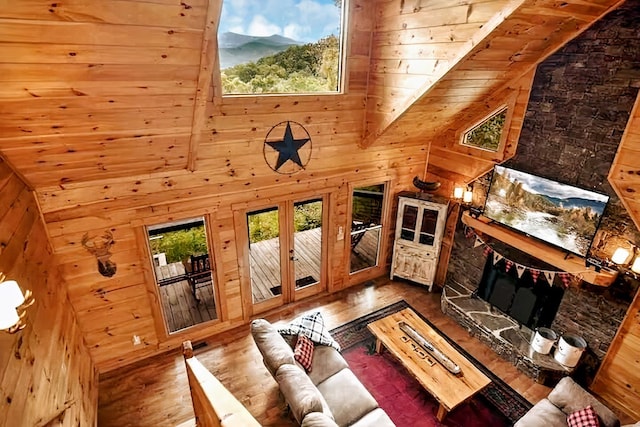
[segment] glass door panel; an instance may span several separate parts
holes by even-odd
[[[247,220],[249,236],[249,257],[252,300],[254,304],[266,301],[282,295],[282,281],[280,257],[280,210],[277,206],[265,209],[247,213]]]
[[[424,208],[423,213],[420,231],[419,243],[429,245],[433,245],[436,229],[438,216],[438,212],[432,209]]]
[[[417,222],[418,210],[417,206],[405,205],[403,210],[402,223],[400,238],[406,240],[413,241],[415,237],[415,233],[416,227]]]
[[[382,212],[384,204],[384,184],[354,188],[352,195],[351,243],[350,268],[351,273],[377,266],[380,247],[380,240],[382,225]]]
[[[322,199],[314,199],[301,202],[297,202],[293,204],[293,246],[290,250],[290,260],[292,261],[295,281],[295,290],[298,291],[304,288],[320,283],[321,276],[322,254],[322,232],[323,204]]]

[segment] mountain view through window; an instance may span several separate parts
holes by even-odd
[[[218,34],[218,45],[223,95],[285,93],[304,93],[335,92],[339,91],[339,80],[341,65],[341,39],[343,0],[224,0]]]

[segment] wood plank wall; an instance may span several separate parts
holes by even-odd
[[[79,180],[105,179],[110,177],[181,169],[186,168],[197,80],[200,64],[200,54],[208,0],[156,0],[152,1],[124,0],[89,2],[78,0],[59,2],[35,0],[26,2],[6,2],[0,9],[0,143],[5,158],[17,165],[32,187],[58,185]]]
[[[609,403],[623,410],[636,419],[640,419],[640,291],[636,295],[598,371],[591,388]],[[640,182],[638,175],[640,168],[640,94],[637,98],[608,177],[610,183],[614,189],[638,228],[640,228],[640,205],[637,194],[640,189]]]
[[[508,2],[504,0],[452,2],[444,0],[430,1],[418,0],[412,1],[390,0],[378,0],[376,4],[376,25],[372,49],[372,62],[369,92],[366,114],[367,124],[367,137],[374,140],[410,105],[415,102],[425,89],[433,85],[454,66],[456,62],[469,48],[469,43],[481,30]],[[457,95],[455,102],[465,102],[470,95],[470,90],[458,87],[459,93],[442,94],[448,96]]]
[[[214,86],[204,108],[207,118],[195,127],[203,131],[191,136],[196,96],[197,85],[207,81],[199,71],[210,69],[199,62],[211,55],[201,41],[213,42],[211,11],[219,8],[221,0],[176,0],[88,2],[77,0],[56,4],[35,0],[2,8],[0,19],[0,48],[5,62],[0,62],[0,148],[34,187],[71,302],[94,363],[103,372],[178,346],[187,338],[194,341],[248,321],[238,255],[244,251],[234,218],[244,209],[263,206],[288,198],[327,193],[329,202],[327,291],[333,291],[383,272],[384,266],[359,276],[348,275],[349,245],[337,238],[339,227],[349,231],[349,203],[351,186],[388,182],[391,197],[401,190],[412,189],[411,179],[424,174],[430,144],[443,130],[434,126],[438,118],[426,100],[374,145],[362,150],[368,90],[381,79],[406,90],[423,82],[428,73],[416,80],[411,72],[400,75],[381,67],[387,55],[398,60],[387,38],[407,35],[384,27],[386,21],[399,24],[406,18],[399,1],[380,1],[376,8],[365,0],[351,0],[344,95],[222,97]],[[164,327],[147,248],[144,225],[207,215],[213,251],[220,320],[168,336]],[[285,119],[302,123],[312,136],[313,154],[307,170],[291,176],[274,173],[265,163],[262,152],[264,139],[270,128]],[[117,265],[117,274],[108,279],[98,274],[95,258],[79,244],[84,234],[99,236],[109,229],[116,236],[112,259]],[[476,25],[488,17],[492,8],[502,2],[479,2],[467,11]],[[457,49],[456,41],[435,46],[425,40],[425,49],[437,57],[450,57],[444,44]],[[388,208],[383,236],[388,243],[394,224],[394,212]],[[456,38],[471,29],[441,14],[440,19],[456,28]],[[456,75],[456,85],[479,75],[467,68]],[[370,59],[372,32],[383,53]],[[550,32],[557,20],[544,18],[541,26]],[[132,335],[141,336],[143,345],[133,347]],[[425,128],[434,132],[431,138],[422,138]],[[455,94],[440,94],[448,103]],[[369,79],[371,69],[380,75]],[[596,12],[608,6],[593,6]],[[421,20],[432,15],[420,13]]]
[[[637,293],[612,343],[590,388],[609,404],[622,410],[636,420],[640,419],[640,300],[640,292]]]
[[[350,1],[351,10],[344,95],[237,97],[214,98],[207,103],[205,130],[200,134],[195,169],[104,178],[99,181],[68,182],[62,185],[38,187],[36,191],[63,276],[68,284],[70,300],[77,312],[79,323],[97,367],[103,372],[180,345],[186,339],[197,340],[247,322],[249,315],[244,302],[239,257],[245,248],[239,247],[234,218],[239,210],[267,205],[276,201],[311,195],[327,194],[330,223],[325,225],[328,238],[328,271],[327,291],[333,291],[383,273],[385,265],[357,276],[348,275],[349,245],[337,238],[339,227],[350,230],[349,207],[351,186],[388,182],[390,195],[411,187],[412,178],[424,171],[427,149],[421,141],[406,143],[400,140],[387,145],[363,150],[358,148],[363,128],[371,33],[374,23],[373,9],[363,0]],[[211,232],[221,320],[168,336],[164,328],[146,245],[144,225],[206,215]],[[313,153],[306,170],[291,176],[274,173],[263,160],[263,141],[271,127],[284,120],[293,120],[304,125],[312,136]],[[79,245],[83,235],[97,236],[112,230],[116,242],[111,251],[118,271],[111,279],[98,274],[95,258]],[[392,231],[394,217],[391,213],[383,231],[388,239]],[[132,334],[142,337],[142,345],[133,347]],[[130,146],[131,158],[137,158],[137,146]]]
[[[609,172],[608,179],[620,199],[631,217],[635,223],[636,227],[640,230],[640,201],[637,196],[640,192],[640,96],[638,96],[619,146],[616,156]]]
[[[42,426],[54,419],[55,425],[76,426],[96,426],[98,389],[97,374],[79,328],[74,311],[68,301],[65,284],[58,271],[34,197],[18,176],[13,173],[6,163],[0,159],[0,269],[10,279],[17,280],[23,290],[30,289],[35,294],[36,303],[28,309],[26,328],[12,336],[0,331],[0,421],[0,426]]]

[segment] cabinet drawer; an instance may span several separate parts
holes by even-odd
[[[437,251],[430,249],[420,249],[406,245],[402,244],[397,244],[396,249],[397,252],[402,252],[406,256],[414,256],[424,258],[437,258]]]

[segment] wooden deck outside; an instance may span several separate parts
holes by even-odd
[[[194,299],[188,281],[183,281],[159,287],[161,299],[169,331],[174,332],[202,322],[217,319],[213,287],[208,285],[198,287],[196,293],[201,302],[199,303]],[[274,238],[251,244],[250,255],[253,302],[261,302],[274,296],[272,288],[281,286],[278,239]],[[296,280],[311,277],[319,282],[321,267],[321,228],[296,233]],[[351,252],[351,272],[357,271],[375,265],[379,230],[371,230],[366,232],[355,248]],[[177,262],[155,268],[158,280],[185,275],[185,269],[182,263]]]
[[[204,322],[218,318],[217,317],[213,288],[211,285],[196,287],[196,294],[200,300],[199,304],[194,298],[189,283],[186,279],[181,281],[159,287],[160,296],[169,332],[173,332]],[[182,276],[186,275],[184,265],[180,262],[175,262],[167,265],[156,267],[156,276],[158,280]]]

